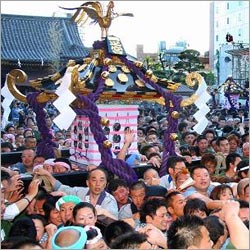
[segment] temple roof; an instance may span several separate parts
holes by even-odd
[[[29,16],[1,14],[1,24],[2,28],[1,33],[1,57],[2,61],[15,61],[19,59],[22,62],[39,62],[43,61],[45,63],[56,60],[63,61],[67,61],[70,59],[78,59],[86,57],[89,53],[89,49],[84,46],[80,38],[77,26],[78,25],[69,19],[71,18],[53,17]]]

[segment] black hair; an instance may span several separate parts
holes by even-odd
[[[87,236],[87,240],[91,240],[95,238],[97,235],[98,237],[98,231],[94,228],[89,229],[91,230],[86,231]]]
[[[174,221],[172,223],[169,228],[167,235],[167,239],[168,249],[188,249],[188,247],[193,246],[199,246],[202,238],[201,227],[205,225],[204,224],[203,220],[197,216],[193,215],[186,215],[178,218]]]
[[[104,231],[104,238],[107,245],[110,246],[111,242],[116,238],[119,236],[124,234],[128,232],[133,232],[135,231],[134,228],[127,223],[123,221],[114,221],[107,226]]]
[[[196,139],[197,144],[198,143],[202,140],[206,140],[207,142],[207,137],[206,139],[205,135],[199,135]]]
[[[184,131],[182,130],[188,126],[189,125],[185,122],[180,122],[178,125],[178,131],[180,132]]]
[[[224,224],[222,224],[220,220],[217,216],[211,215],[203,219],[205,225],[209,233],[210,239],[214,242],[212,243],[216,244],[220,236],[224,235]]]
[[[245,173],[247,175],[249,171],[249,160],[247,159],[245,160],[240,161],[237,165],[236,170],[238,172],[238,176],[241,178],[243,178],[242,173]],[[248,168],[244,169],[244,168],[248,166]]]
[[[174,195],[175,196],[181,194],[181,192],[177,191],[172,191],[174,192],[169,192],[166,196],[166,205],[167,207],[171,207],[172,205]]]
[[[146,217],[149,216],[153,218],[156,214],[156,210],[160,208],[161,207],[166,207],[166,205],[165,201],[160,199],[154,198],[153,199],[146,201],[142,206],[140,210],[140,220],[142,223],[146,223]]]
[[[1,145],[1,149],[4,148],[9,148],[12,152],[14,149],[14,147],[12,143],[8,142],[2,142]]]
[[[9,233],[9,237],[16,237],[21,236],[25,237],[26,236],[30,238],[35,240],[36,238],[37,233],[36,228],[34,223],[30,217],[24,217],[26,218],[21,218],[14,222],[10,229]]]
[[[230,163],[234,164],[237,157],[240,158],[242,157],[237,153],[231,153],[227,155],[225,160],[226,164],[226,171],[229,170],[230,166]]]
[[[169,168],[173,168],[174,169],[177,163],[180,162],[185,162],[184,158],[179,156],[170,156],[169,158],[168,156],[167,163],[167,173],[169,173]]]
[[[193,178],[194,171],[197,169],[205,169],[209,172],[207,168],[208,167],[206,167],[202,165],[197,165],[193,166],[190,170],[190,176]]]
[[[239,207],[242,208],[249,208],[249,203],[247,201],[238,199],[237,201],[239,202]],[[250,185],[248,184],[246,187],[247,187]]]
[[[144,234],[134,231],[130,232],[128,232],[119,236],[110,244],[110,248],[113,249],[138,249],[140,245],[141,244],[147,241],[147,237],[146,234]]]
[[[231,192],[233,196],[233,191],[231,187],[228,185],[224,183],[216,186],[215,186],[213,190],[212,190],[210,194],[210,198],[213,200],[220,200],[219,197],[220,195],[224,190],[229,189]]]
[[[220,146],[220,142],[226,140],[228,140],[226,137],[222,136],[218,137],[217,137],[216,141],[216,145],[219,146]]]
[[[9,182],[11,178],[10,174],[6,171],[2,170],[1,171],[1,181],[6,180]]]
[[[196,211],[202,211],[206,213],[207,216],[209,212],[206,206],[206,203],[202,200],[198,198],[193,198],[195,199],[188,199],[184,207],[184,215],[191,215]]]
[[[45,215],[44,215],[47,220],[48,222],[50,217],[50,212],[55,209],[56,209],[56,202],[63,196],[52,196],[48,198],[43,205],[43,208]]]
[[[48,224],[48,222],[46,218],[44,218],[46,217],[40,214],[32,214],[28,216],[32,219],[40,220],[42,223],[44,227]]]
[[[24,249],[25,247],[29,247],[29,249],[34,249],[32,248],[38,246],[42,248],[38,241],[26,236],[16,236],[14,237],[10,237],[1,242],[1,248],[4,249]]]
[[[108,192],[112,194],[113,191],[114,193],[117,189],[117,188],[121,186],[122,187],[128,188],[129,187],[126,181],[122,179],[115,179],[111,181],[109,182],[111,183],[109,183],[107,188]]]
[[[76,204],[74,208],[73,207],[73,211],[72,213],[74,220],[79,209],[84,208],[86,207],[91,209],[93,212],[95,216],[97,216],[97,212],[95,208],[91,203],[87,202],[81,202],[77,204]]]

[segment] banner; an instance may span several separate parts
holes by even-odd
[[[237,94],[229,94],[229,97],[233,106],[233,108],[231,105],[227,97],[225,99],[225,109],[229,109],[228,110],[232,108],[239,109],[239,101],[238,103],[239,97],[241,95]]]
[[[100,116],[109,119],[110,123],[109,126],[103,126],[103,130],[105,134],[107,139],[113,144],[111,149],[115,158],[124,144],[124,131],[127,126],[132,130],[135,135],[135,140],[131,145],[129,149],[129,153],[134,153],[138,152],[137,145],[137,117],[139,113],[138,109],[138,105],[117,105],[113,106],[107,105],[98,105],[99,113]],[[99,165],[101,162],[101,156],[99,152],[97,143],[95,141],[90,129],[90,123],[88,117],[84,116],[76,116],[71,126],[71,134],[72,144],[70,150],[70,160],[74,161],[81,164],[87,165],[92,164]]]

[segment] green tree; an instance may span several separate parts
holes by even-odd
[[[184,50],[183,53],[182,51],[178,57],[180,60],[176,65],[175,63],[174,69],[178,70],[187,71],[188,73],[196,71],[200,71],[200,70],[204,69],[204,65],[200,62],[199,55],[200,57],[200,52],[196,50]]]
[[[216,83],[216,78],[213,72],[209,71],[211,72],[199,72],[204,78],[207,84],[207,85],[212,86]]]

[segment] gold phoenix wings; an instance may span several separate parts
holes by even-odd
[[[72,21],[73,20],[78,24],[83,24],[87,21],[88,17],[94,20],[93,21],[92,23],[98,23],[100,27],[102,32],[101,37],[104,38],[108,35],[108,30],[111,24],[113,19],[120,16],[126,16],[133,17],[133,13],[122,13],[118,14],[113,11],[114,7],[114,1],[109,1],[107,8],[106,14],[105,16],[103,8],[99,1],[95,1],[97,2],[87,2],[83,3],[80,7],[70,8],[60,7],[60,8],[68,10],[77,10],[72,17]]]

